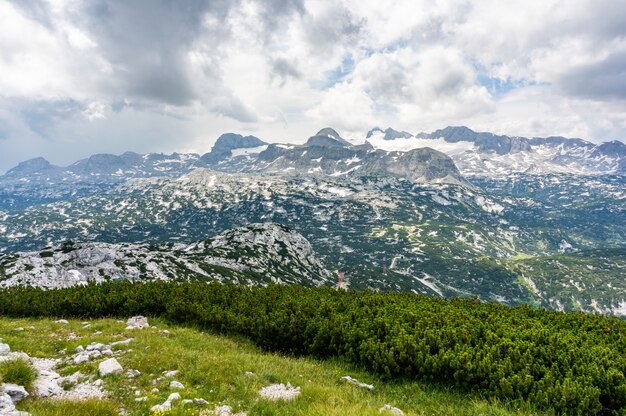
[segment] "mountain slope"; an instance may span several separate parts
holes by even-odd
[[[48,248],[38,252],[20,252],[9,255],[0,255],[0,287],[27,285],[50,289],[108,280],[179,280],[192,279],[226,281],[250,285],[265,284],[272,282],[297,284],[305,286],[317,285],[331,282],[332,274],[326,270],[316,258],[310,243],[299,234],[279,224],[265,223],[250,225],[228,231],[211,239],[191,244],[147,244],[67,243],[55,249]]]

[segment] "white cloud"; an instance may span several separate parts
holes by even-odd
[[[185,8],[163,0],[116,0],[27,2],[0,0],[0,154],[0,170],[6,169],[37,149],[45,156],[64,161],[94,151],[122,152],[127,148],[145,151],[186,150],[207,151],[214,139],[225,130],[256,134],[267,140],[302,141],[323,126],[331,125],[348,136],[359,137],[376,124],[414,132],[461,124],[502,133],[530,135],[566,134],[594,139],[623,138],[626,130],[626,34],[626,6],[621,0],[516,0],[504,3],[496,0],[446,0],[430,1],[318,0],[205,2],[201,0],[185,2]],[[145,128],[146,121],[157,128]]]

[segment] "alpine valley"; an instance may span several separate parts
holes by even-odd
[[[112,279],[217,280],[247,284],[294,283],[306,286],[337,284],[336,271],[345,272],[344,287],[407,291],[442,297],[469,297],[508,304],[526,304],[558,310],[575,310],[621,316],[626,314],[626,145],[618,140],[599,144],[561,137],[527,138],[476,132],[466,127],[449,127],[430,133],[414,134],[376,127],[357,143],[343,139],[334,129],[324,128],[301,145],[271,144],[253,136],[223,134],[207,154],[97,154],[66,167],[54,166],[41,157],[23,162],[0,177],[0,286],[29,285],[50,288]]]

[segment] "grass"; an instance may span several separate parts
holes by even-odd
[[[386,382],[368,373],[335,360],[323,361],[264,353],[247,340],[204,333],[195,329],[169,325],[158,319],[149,320],[157,329],[126,330],[124,322],[112,319],[92,320],[89,327],[84,327],[78,320],[62,325],[46,319],[14,319],[0,318],[0,336],[15,351],[22,351],[36,357],[59,358],[65,357],[58,351],[66,350],[68,357],[79,344],[85,346],[92,342],[108,343],[128,338],[134,338],[130,345],[117,347],[128,351],[117,359],[125,369],[138,369],[142,375],[130,380],[123,375],[104,378],[104,387],[110,393],[107,399],[76,402],[46,400],[30,397],[17,407],[38,416],[67,415],[117,415],[121,407],[130,415],[149,415],[152,405],[164,402],[171,392],[168,379],[158,379],[162,372],[169,370],[180,370],[176,380],[180,381],[186,388],[180,392],[183,399],[204,398],[210,402],[209,409],[224,404],[232,406],[234,411],[245,411],[249,415],[380,415],[378,409],[386,404],[400,408],[408,415],[496,415],[501,416],[539,414],[525,403],[503,404],[435,385],[419,382],[402,380]],[[290,383],[301,388],[301,395],[293,402],[270,402],[259,397],[258,389],[273,383]],[[64,361],[56,371],[66,376],[77,371],[97,377],[97,360],[77,366]],[[376,387],[372,392],[341,382],[339,378],[347,374]],[[198,415],[203,408],[177,403],[170,415]],[[136,392],[148,399],[144,402],[135,402]],[[14,331],[16,327],[31,328],[24,331]],[[160,390],[156,393],[150,393],[154,387]],[[171,334],[162,333],[166,328]],[[68,339],[73,334],[77,339]]]
[[[28,391],[30,391],[37,376],[36,370],[33,368],[27,360],[18,358],[18,359],[4,361],[0,363],[0,381],[4,383],[13,383],[24,387]]]

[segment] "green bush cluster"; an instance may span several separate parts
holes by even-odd
[[[626,323],[613,318],[575,313],[559,313],[525,307],[510,307],[458,299],[444,300],[403,293],[374,293],[366,291],[338,291],[328,288],[307,289],[295,286],[272,286],[260,288],[197,282],[182,283],[158,282],[143,284],[127,282],[110,283],[47,291],[31,288],[12,288],[0,292],[0,314],[13,316],[96,317],[124,317],[139,314],[163,317],[174,322],[194,325],[223,333],[245,335],[262,347],[270,350],[321,357],[338,357],[388,377],[430,380],[455,385],[463,389],[507,400],[526,400],[543,409],[551,409],[560,414],[616,414],[626,411]]]

